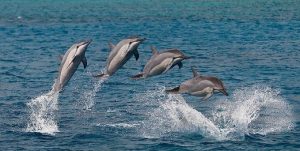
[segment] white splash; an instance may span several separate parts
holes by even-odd
[[[142,133],[143,136],[149,138],[160,137],[170,132],[181,132],[185,133],[188,132],[199,132],[206,135],[215,136],[220,136],[220,131],[217,126],[213,123],[200,112],[194,109],[186,103],[184,99],[179,95],[166,95],[167,99],[161,103],[159,107],[148,113],[148,119],[143,122]]]
[[[31,100],[27,105],[29,107],[30,113],[29,121],[27,125],[26,131],[29,132],[38,132],[40,133],[53,135],[56,133],[54,132],[59,132],[58,128],[57,123],[55,120],[55,111],[58,110],[58,104],[57,106],[59,94],[60,93],[51,91],[49,92]]]
[[[253,86],[253,87],[236,90],[233,94],[232,102],[228,100],[220,101],[215,106],[212,116],[215,123],[217,123],[223,134],[224,138],[242,138],[246,135],[253,134],[258,134],[265,135],[269,133],[275,132],[282,132],[290,130],[294,127],[293,124],[293,119],[292,110],[288,103],[280,96],[279,97],[280,92],[278,90],[274,90],[269,87],[261,86]]]
[[[140,99],[144,97],[147,102],[156,102],[149,104],[155,108],[151,110],[145,115],[147,116],[142,125],[140,131],[143,136],[148,138],[159,137],[166,135],[173,132],[186,133],[199,133],[205,137],[210,137],[218,140],[239,139],[243,139],[245,135],[254,134],[258,134],[265,135],[272,132],[281,132],[289,130],[293,127],[293,118],[290,107],[283,98],[279,96],[279,91],[275,91],[268,87],[258,87],[256,86],[234,91],[232,99],[228,100],[217,101],[215,107],[212,107],[212,116],[206,116],[196,110],[186,103],[183,97],[179,95],[167,95],[163,93],[164,89],[155,92],[148,92],[142,95]],[[159,104],[158,107],[153,104]]]
[[[94,99],[96,95],[96,93],[100,90],[102,85],[108,78],[109,77],[105,77],[103,78],[102,78],[93,84],[93,88],[92,90],[88,90],[84,92],[80,100],[81,100],[80,105],[82,105],[84,110],[91,110],[91,109],[95,104],[95,99]]]

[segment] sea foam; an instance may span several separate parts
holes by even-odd
[[[149,138],[161,137],[169,134],[173,132],[182,133],[198,133],[206,137],[214,138],[218,140],[224,140],[243,139],[246,135],[257,134],[266,135],[273,132],[280,132],[287,131],[293,128],[293,122],[292,109],[284,99],[279,95],[279,91],[265,86],[255,86],[235,90],[232,96],[227,99],[219,100],[211,107],[211,115],[205,115],[190,106],[181,95],[169,95],[164,93],[164,89],[161,89],[155,92],[148,92],[138,99],[144,99],[148,102],[156,102],[150,105],[154,108],[148,112],[139,131],[142,136]],[[215,101],[212,97],[209,101]],[[155,107],[155,103],[160,104]]]
[[[59,132],[58,128],[55,114],[58,109],[58,101],[59,93],[50,91],[51,92],[49,92],[31,100],[27,105],[29,109],[30,113],[29,122],[28,120],[26,131],[29,132],[37,132],[45,134],[53,135],[57,132]]]

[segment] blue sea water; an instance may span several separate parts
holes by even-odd
[[[2,0],[0,4],[0,81],[0,150],[205,150],[299,150],[300,146],[300,41],[300,2],[296,0],[211,1],[147,0],[142,1],[134,0],[99,1],[85,0],[44,1]],[[229,93],[228,97],[216,94],[206,102],[199,98],[187,95],[168,95],[164,93],[165,89],[174,87],[192,77],[191,66],[196,66],[201,74],[219,77],[223,82]],[[64,53],[74,43],[85,39],[93,39],[86,53],[88,64],[87,70],[80,66],[61,94],[47,95],[50,90],[58,73],[59,61],[58,56]],[[91,77],[104,69],[109,50],[108,41],[115,43],[132,35],[139,35],[148,39],[139,48],[140,60],[132,59],[114,75],[106,79],[101,80]],[[184,61],[182,69],[174,68],[165,74],[143,80],[132,80],[128,77],[139,73],[151,55],[150,46],[154,46],[159,49],[178,48],[193,59]]]

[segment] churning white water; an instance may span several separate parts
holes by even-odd
[[[58,109],[58,104],[57,106],[59,94],[60,93],[51,91],[49,92],[31,100],[27,105],[29,109],[30,113],[29,122],[28,120],[26,131],[29,132],[38,132],[40,133],[53,135],[56,133],[54,132],[59,132],[58,128],[55,114]]]
[[[218,140],[237,139],[243,139],[245,135],[254,134],[258,134],[265,135],[272,132],[281,132],[289,130],[293,127],[293,118],[291,108],[283,98],[279,95],[279,91],[263,86],[255,86],[236,90],[230,98],[220,101],[216,101],[215,105],[211,107],[211,116],[205,115],[188,105],[182,96],[178,95],[166,95],[163,88],[155,92],[148,92],[138,97],[148,102],[154,102],[146,104],[153,108],[146,114],[146,118],[143,122],[140,132],[144,137],[160,137],[172,132],[187,133],[199,133],[205,137],[211,137]],[[159,104],[158,107],[153,104],[157,103]],[[214,101],[213,99],[208,101]]]

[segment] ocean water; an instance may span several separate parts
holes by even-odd
[[[0,150],[205,150],[299,150],[300,146],[300,26],[300,2],[296,0],[283,1],[277,0],[230,1],[198,1],[160,0],[98,1],[86,0],[44,1],[2,0],[0,4],[0,81]],[[223,82],[229,93],[228,97],[217,93],[207,101],[203,101],[199,98],[187,95],[169,95],[164,93],[165,89],[172,88],[192,77],[191,66],[196,66],[200,74],[218,76]],[[147,39],[139,48],[140,60],[132,59],[114,75],[106,79],[99,80],[91,76],[104,70],[107,56],[109,52],[108,41],[115,43],[132,35],[139,35]],[[61,94],[49,94],[58,72],[59,62],[58,56],[64,53],[74,43],[85,39],[93,39],[86,53],[88,64],[87,70],[80,66]],[[193,59],[184,61],[182,70],[176,67],[165,74],[143,80],[132,80],[128,77],[139,73],[151,56],[150,45],[159,49],[178,48]]]

